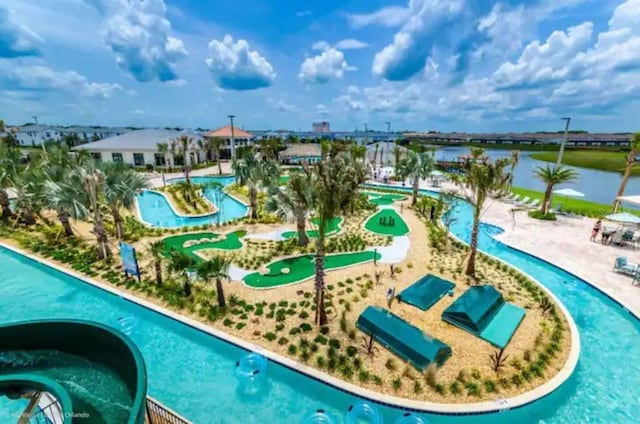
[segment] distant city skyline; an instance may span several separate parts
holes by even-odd
[[[38,116],[39,122],[57,125],[214,128],[227,124],[229,114],[234,114],[239,128],[311,130],[311,122],[330,121],[332,131],[375,130],[385,132],[390,121],[392,130],[486,132],[558,131],[563,128],[562,116],[572,116],[571,128],[597,132],[629,132],[640,130],[640,0],[479,0],[328,0],[321,2],[260,2],[253,0],[206,2],[191,0],[41,0],[37,2],[3,0],[0,6],[0,118],[11,124],[23,124]]]

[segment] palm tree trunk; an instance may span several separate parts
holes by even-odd
[[[121,215],[117,207],[118,206],[112,206],[111,209],[112,214],[114,222],[114,226],[116,231],[116,237],[120,240],[124,238],[124,233],[123,220]]]
[[[185,275],[185,279],[183,283],[183,292],[186,298],[191,296],[191,288],[188,275]]]
[[[67,212],[63,210],[58,210],[57,212],[57,216],[64,230],[66,238],[67,237],[72,237],[74,234],[72,229],[70,225],[69,216]]]
[[[258,193],[256,188],[252,185],[250,185],[249,190],[249,195],[251,214],[251,218],[253,219],[257,219],[258,217],[258,208],[257,195]]]
[[[415,177],[413,183],[413,190],[412,201],[411,205],[414,206],[417,202],[419,186],[419,178]]]
[[[160,260],[156,258],[155,262],[155,266],[156,282],[158,286],[162,285],[163,281],[162,270],[162,265]]]
[[[306,215],[303,211],[299,211],[296,215],[296,220],[298,237],[297,246],[305,246],[309,243],[309,239],[306,232]]]
[[[219,148],[216,148],[216,158],[218,163],[218,167],[219,175],[222,175],[221,161],[220,150]]]
[[[316,241],[315,279],[316,303],[316,309],[315,322],[320,326],[327,324],[326,308],[325,310],[324,299],[325,295],[324,290],[325,287],[324,282],[324,230],[319,229],[319,235]],[[321,225],[325,224],[321,219],[320,224]]]
[[[225,297],[222,283],[221,279],[217,278],[216,279],[216,288],[218,304],[220,307],[224,308],[226,305]]]
[[[480,219],[480,207],[476,207],[476,209],[474,212],[474,219],[470,243],[470,249],[467,263],[465,273],[467,276],[474,277],[475,275],[475,267],[477,251],[478,240]]]
[[[545,191],[543,200],[541,210],[543,214],[547,214],[549,210],[550,205],[549,205],[551,198],[553,188],[553,184],[548,184]]]
[[[0,206],[2,210],[2,217],[5,218],[11,217],[13,214],[10,208],[9,196],[8,195],[7,191],[4,189],[0,189]]]
[[[635,152],[632,150],[629,154],[624,174],[615,199],[613,205],[613,212],[616,213],[619,207],[621,202],[617,198],[624,195],[625,188],[631,173],[632,167],[635,161]]]

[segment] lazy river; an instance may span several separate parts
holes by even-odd
[[[250,424],[255,423],[300,423],[309,412],[320,408],[342,417],[347,408],[357,400],[354,396],[272,362],[268,366],[268,385],[260,396],[248,396],[238,391],[233,372],[235,362],[247,353],[238,347],[138,305],[103,291],[4,248],[0,248],[0,321],[5,322],[43,318],[81,318],[117,326],[118,319],[124,316],[134,316],[137,324],[129,333],[142,352],[147,364],[149,394],[196,423]],[[419,415],[433,423],[520,423],[640,422],[640,408],[636,407],[640,394],[640,367],[634,364],[640,356],[640,322],[615,302],[580,279],[548,263],[504,245],[490,237],[498,230],[492,226],[482,226],[479,244],[480,248],[531,275],[552,291],[565,305],[575,320],[580,333],[582,349],[578,366],[570,379],[549,396],[521,408],[483,415],[453,416],[424,413]],[[469,240],[472,216],[470,206],[460,201],[452,211],[456,219],[451,231],[462,240]],[[386,423],[393,423],[405,411],[379,404]]]

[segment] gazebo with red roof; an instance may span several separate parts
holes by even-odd
[[[254,135],[246,131],[231,125],[227,125],[207,132],[203,136],[210,138],[217,138],[223,141],[220,149],[228,151],[231,156],[237,147],[252,145],[252,142]],[[233,141],[233,147],[232,144],[232,139]]]

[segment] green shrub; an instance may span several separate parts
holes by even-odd
[[[326,363],[325,359],[322,355],[318,355],[316,359],[316,361],[318,368],[322,369],[325,367]]]
[[[246,323],[240,322],[241,323],[237,323],[235,327],[238,330],[240,330],[246,326]]]
[[[349,357],[353,357],[357,354],[358,350],[355,346],[349,346],[346,348],[346,352]]]
[[[370,374],[367,370],[363,369],[359,369],[361,370],[358,373],[358,380],[361,382],[368,382],[370,378]]]
[[[313,341],[319,344],[326,345],[327,343],[327,338],[322,335],[318,335]]]
[[[400,377],[396,377],[396,378],[392,380],[392,387],[395,391],[399,390],[402,386],[402,381]]]
[[[297,351],[297,346],[293,344],[290,344],[288,347],[288,353],[291,355],[296,355]]]
[[[469,396],[474,396],[478,397],[481,395],[481,391],[479,386],[476,383],[472,382],[467,382],[466,384],[465,382],[465,387]]]
[[[557,219],[555,214],[553,213],[548,213],[544,214],[541,210],[537,209],[535,210],[529,211],[528,215],[532,218],[542,220],[550,221],[554,221]]]
[[[278,332],[282,330],[283,328],[284,330],[284,324],[277,324],[275,328],[276,332]]]
[[[336,349],[340,349],[340,341],[336,339],[330,339],[329,342],[329,346],[330,346]]]
[[[298,316],[300,317],[298,318],[305,319],[309,317],[309,316],[308,312],[307,312],[303,310],[303,311],[300,312]]]
[[[277,336],[272,332],[269,332],[264,335],[264,338],[271,342],[275,340]]]
[[[310,324],[306,323],[302,323],[299,328],[304,332],[310,332],[312,330],[312,326]]]
[[[416,380],[415,382],[414,380],[413,392],[416,394],[421,394],[423,390],[422,386],[418,380]]]
[[[388,358],[385,364],[385,366],[388,370],[393,371],[397,369],[395,362],[392,358]]]
[[[223,321],[223,325],[226,327],[231,327],[234,323],[234,321],[228,318],[227,318]]]
[[[495,382],[492,380],[485,380],[484,382],[484,386],[487,393],[493,393],[497,391],[497,388]]]
[[[278,340],[278,344],[282,346],[283,345],[287,344],[289,342],[287,338],[283,337],[282,337]]]
[[[299,334],[301,330],[300,329],[299,327],[295,327],[291,329],[290,329],[289,333],[290,335],[294,335]]]
[[[460,385],[458,381],[455,381],[451,383],[449,387],[449,390],[452,394],[457,395],[461,393],[461,390]]]

